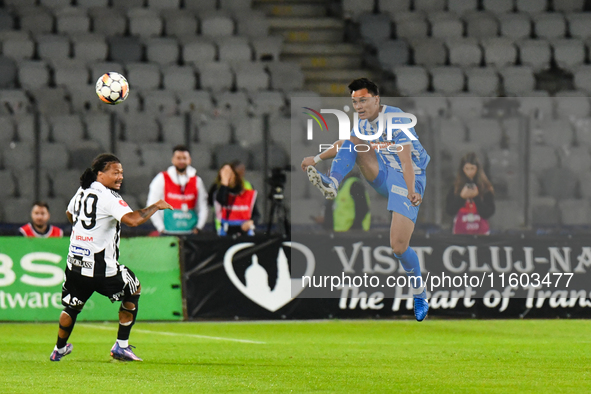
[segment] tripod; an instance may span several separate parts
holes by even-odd
[[[290,236],[290,226],[288,214],[287,209],[284,204],[284,200],[283,187],[277,186],[272,188],[269,198],[272,202],[270,209],[269,220],[267,226],[267,234],[271,234],[271,228],[273,224],[275,216],[277,219],[277,225],[278,233],[283,235]]]

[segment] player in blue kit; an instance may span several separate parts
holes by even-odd
[[[340,183],[356,164],[371,186],[382,195],[388,198],[388,210],[392,212],[392,218],[390,232],[390,242],[394,255],[401,263],[413,285],[414,311],[417,321],[423,321],[429,311],[425,288],[422,282],[418,256],[409,245],[426,185],[425,171],[430,160],[429,156],[418,140],[416,133],[412,127],[407,129],[416,139],[412,139],[401,129],[392,131],[392,140],[387,140],[386,125],[382,125],[384,133],[373,141],[365,141],[358,137],[353,131],[349,140],[338,141],[329,149],[314,157],[306,157],[302,163],[302,169],[307,172],[310,182],[318,188],[327,199],[335,199]],[[379,90],[376,84],[365,78],[355,80],[349,84],[353,106],[359,117],[358,129],[360,134],[368,136],[376,134],[379,129],[379,114],[384,113],[383,122],[386,122],[386,113],[403,113],[399,108],[380,104]],[[315,166],[318,162],[333,158],[329,177],[316,170]],[[410,123],[408,118],[394,116],[393,123]]]

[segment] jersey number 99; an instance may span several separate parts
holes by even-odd
[[[81,223],[84,228],[88,230],[93,228],[96,224],[96,210],[98,198],[95,194],[88,194],[82,203],[82,199],[84,198],[84,193],[80,193],[77,197],[74,206],[73,222],[74,226],[81,218]]]

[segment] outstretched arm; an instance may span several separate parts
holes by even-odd
[[[155,203],[145,208],[130,212],[126,214],[121,218],[121,222],[125,224],[130,227],[135,227],[143,224],[148,221],[153,214],[160,210],[167,209],[172,209],[172,206],[163,200],[160,200]]]
[[[345,140],[339,140],[332,144],[331,148],[328,149],[322,152],[318,155],[321,160],[326,160],[334,158],[337,154],[339,149]],[[315,156],[310,156],[304,158],[300,166],[304,172],[308,166],[314,166],[318,163],[314,160]]]

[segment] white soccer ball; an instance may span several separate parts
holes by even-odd
[[[97,80],[96,87],[96,92],[101,101],[111,105],[119,104],[127,98],[129,93],[129,84],[124,76],[116,72],[108,72],[103,75]]]

